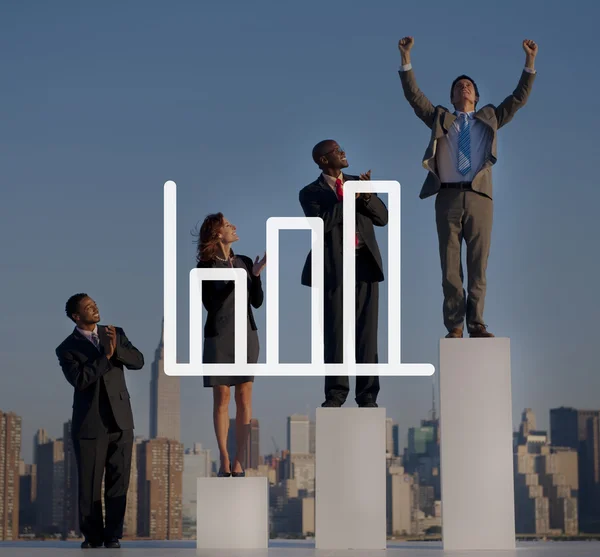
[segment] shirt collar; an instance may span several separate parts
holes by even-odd
[[[330,187],[335,189],[336,185],[336,180],[339,179],[343,182],[343,174],[341,171],[337,178],[335,178],[329,175],[322,173],[322,176],[324,180]]]
[[[92,334],[95,333],[97,336],[98,334],[98,329],[97,325],[96,325],[93,331],[84,330],[79,328],[80,327],[76,327],[77,331],[78,331],[84,336],[89,339],[91,339]]]
[[[458,118],[459,117],[463,114],[466,114],[470,120],[474,119],[475,111],[466,112],[456,111],[455,110],[455,114]]]

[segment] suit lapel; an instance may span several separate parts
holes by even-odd
[[[456,119],[456,116],[452,113],[448,111],[445,111],[443,117],[441,124],[442,124],[442,128],[445,130],[445,134],[449,132]]]
[[[495,131],[494,126],[493,128],[491,117],[488,113],[488,107],[485,107],[475,113],[474,118],[481,122],[490,128]]]

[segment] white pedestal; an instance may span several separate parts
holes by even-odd
[[[386,416],[384,408],[318,408],[316,412],[316,467],[315,488],[316,492],[315,511],[315,549],[338,549],[377,550],[386,548],[386,467],[385,454]]]
[[[268,516],[269,512],[268,479],[263,477],[252,477],[230,478],[197,478],[197,549],[268,549]]]
[[[442,530],[444,550],[514,550],[516,545],[514,503],[510,342],[508,338],[486,339],[442,339],[440,345],[440,379]]]

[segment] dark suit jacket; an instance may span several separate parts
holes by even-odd
[[[125,381],[123,365],[130,369],[141,369],[144,364],[144,357],[130,342],[121,328],[116,327],[117,345],[114,354],[109,360],[106,355],[108,348],[108,339],[105,326],[98,325],[98,334],[101,344],[100,351],[76,329],[56,349],[56,354],[63,372],[67,380],[74,388],[72,423],[72,435],[84,438],[96,438],[103,430],[102,413],[108,409],[100,407],[107,399],[118,427],[122,430],[134,429],[133,417],[130,402],[130,397]],[[101,395],[101,390],[104,386],[108,397]]]
[[[300,190],[299,199],[306,217],[321,217],[324,222],[324,278],[326,290],[334,289],[343,283],[343,203],[320,174],[318,179]],[[361,196],[356,201],[356,219],[357,229],[365,245],[362,249],[368,249],[372,256],[376,267],[373,274],[375,282],[380,282],[384,280],[383,266],[380,251],[375,237],[374,226],[385,226],[388,221],[388,214],[387,207],[375,193],[367,202]],[[306,286],[311,286],[311,253],[309,253],[302,272],[301,283]],[[360,179],[359,177],[344,174],[344,181]]]
[[[204,334],[205,338],[217,336],[222,328],[219,324],[230,325],[229,321],[233,320],[233,316],[225,316],[221,315],[221,309],[225,301],[234,291],[235,282],[233,281],[202,281],[202,296],[203,304],[207,312],[207,317],[204,329]],[[253,331],[257,329],[251,306],[258,308],[263,304],[264,296],[260,275],[256,276],[252,274],[253,263],[252,259],[243,255],[235,254],[241,259],[245,266],[248,276],[248,313],[250,324]],[[206,262],[204,261],[198,262],[196,268],[211,268],[215,266],[215,260]]]
[[[430,141],[423,158],[423,167],[429,171],[420,193],[422,199],[435,195],[440,189],[441,183],[438,172],[435,154],[438,140],[448,133],[457,116],[441,105],[434,106],[418,87],[413,70],[399,72],[404,93],[406,98],[419,118],[431,129]],[[491,198],[493,192],[491,168],[497,161],[497,131],[513,119],[517,111],[525,105],[528,99],[536,74],[523,71],[518,84],[513,93],[506,98],[498,107],[489,104],[477,110],[474,117],[485,125],[491,131],[492,139],[487,159],[472,181],[472,189]]]

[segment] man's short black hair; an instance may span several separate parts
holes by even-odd
[[[325,146],[330,143],[335,141],[331,139],[327,139],[319,142],[313,147],[312,154],[313,161],[320,167],[320,162],[319,160],[323,154],[322,152]]]
[[[75,322],[72,316],[73,314],[78,312],[80,302],[89,295],[85,293],[77,293],[69,298],[66,304],[65,308],[66,314],[68,318]]]
[[[480,97],[479,92],[477,85],[473,79],[468,76],[463,74],[463,75],[458,76],[453,82],[451,88],[450,95],[451,103],[452,101],[454,88],[455,86],[460,80],[465,79],[469,80],[473,85],[477,99]],[[476,103],[474,104],[477,104],[477,100]]]

